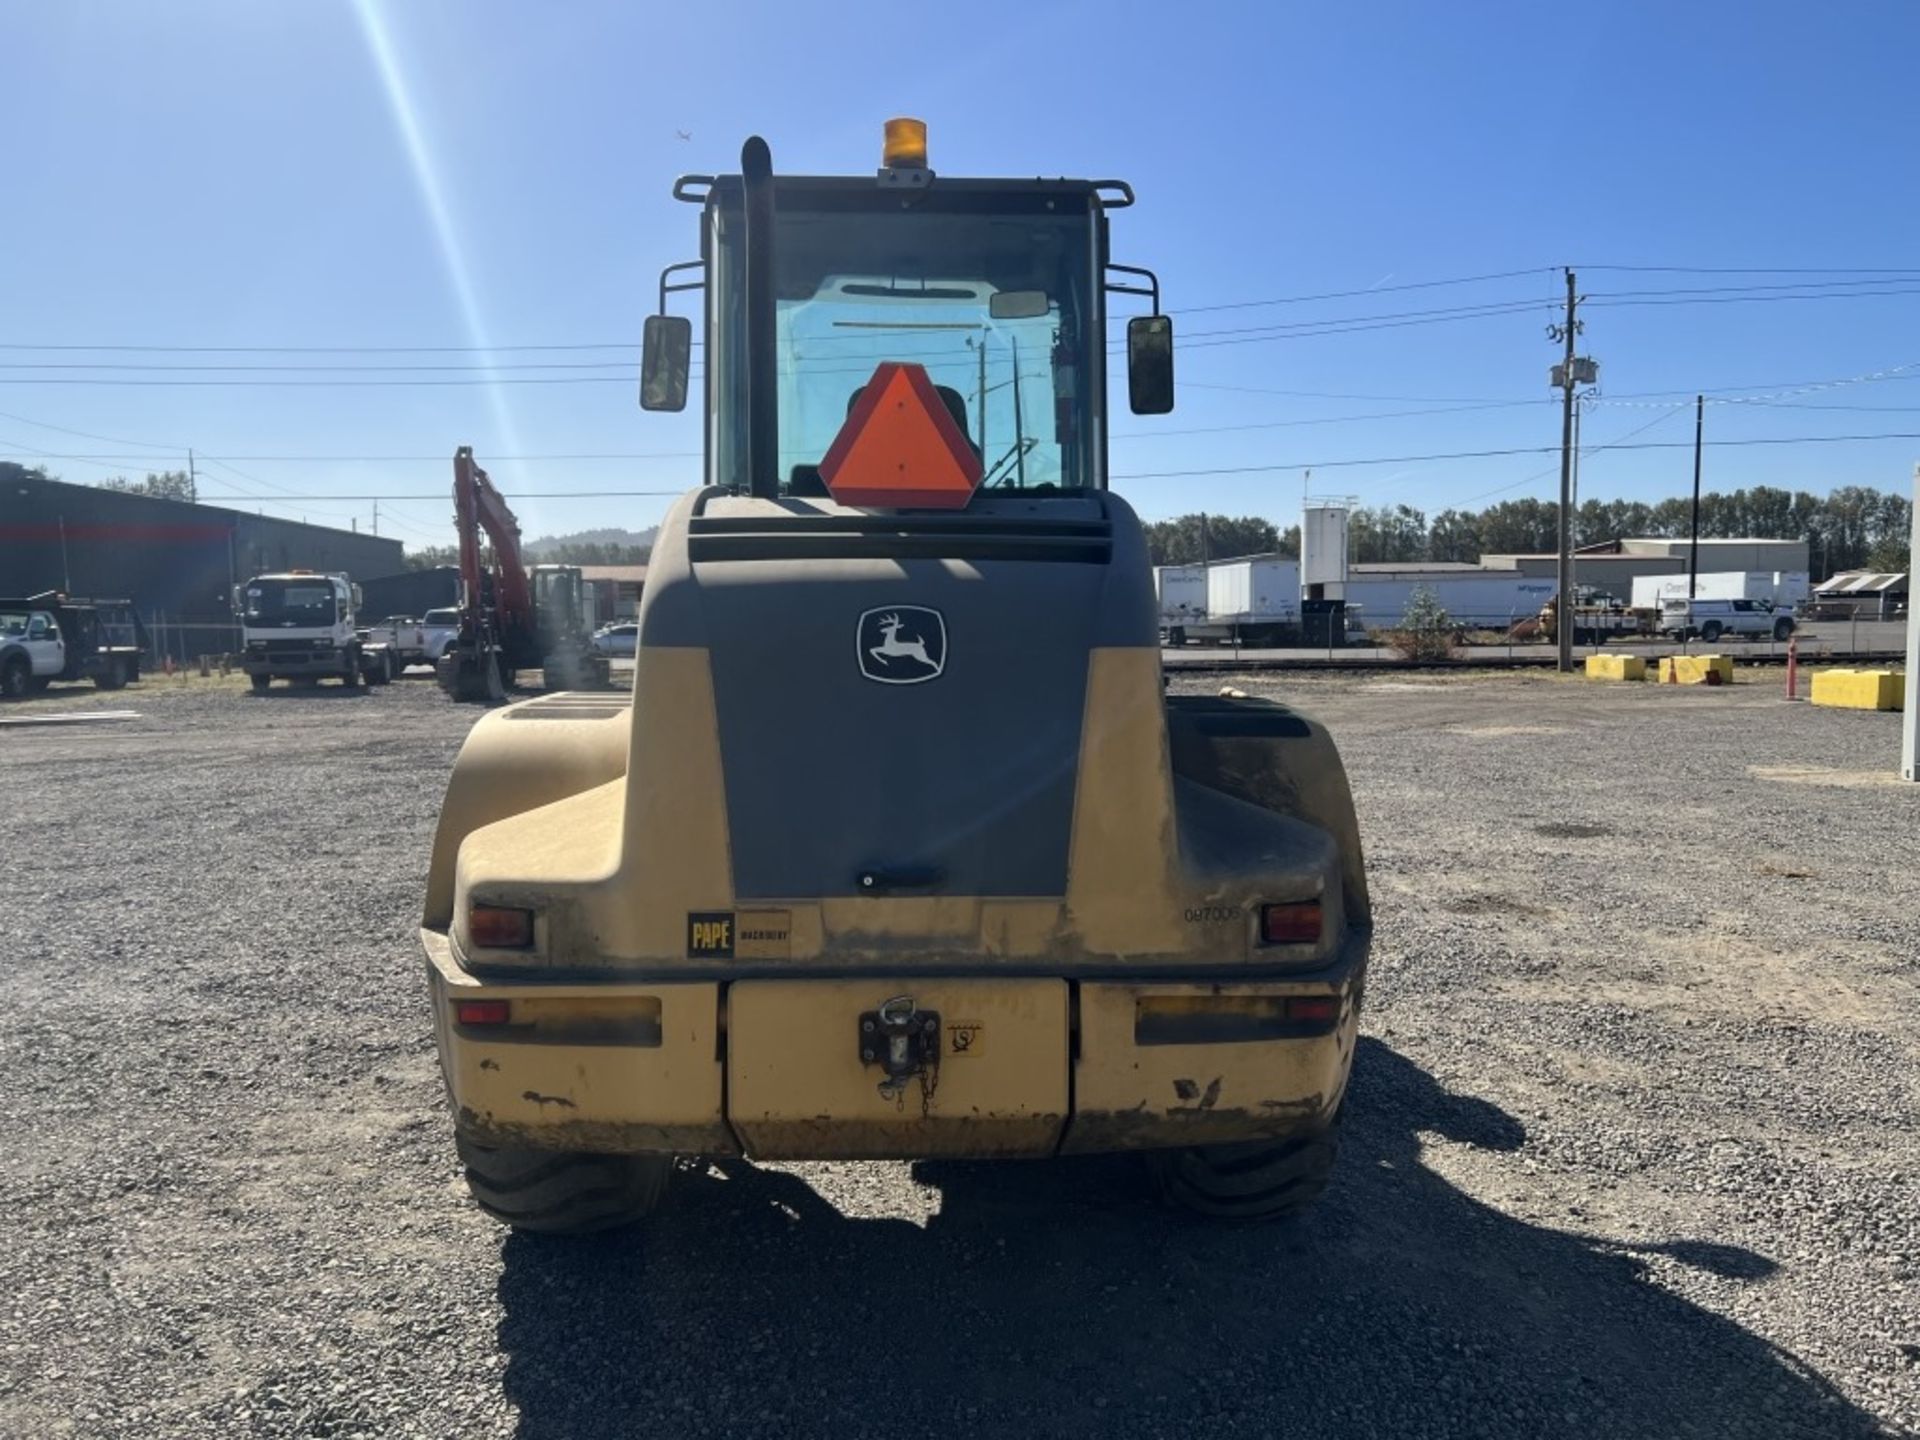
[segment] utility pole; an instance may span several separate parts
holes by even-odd
[[[1696,429],[1694,450],[1689,562],[1689,600],[1697,597],[1698,552],[1700,521],[1704,395],[1696,394]]]
[[[197,472],[193,450],[188,448],[189,473],[188,501],[197,503]]]
[[[1907,626],[1904,707],[1902,721],[1902,744],[1901,775],[1908,782],[1920,782],[1920,621],[1913,617],[1910,606]],[[1916,464],[1914,475],[1912,521],[1909,579],[1914,569],[1920,569],[1920,464]]]
[[[1581,432],[1584,406],[1578,399],[1574,408],[1573,429],[1571,501],[1569,507],[1569,526],[1571,527],[1579,512],[1579,466],[1581,450]],[[1574,593],[1578,594],[1577,548],[1569,541],[1569,585]]]
[[[373,503],[372,528],[372,534],[377,537],[379,534],[378,528],[379,514],[379,502],[376,497]]]
[[[1558,524],[1557,607],[1556,615],[1557,667],[1562,674],[1573,670],[1573,613],[1570,505],[1571,501],[1575,380],[1574,375],[1574,347],[1578,328],[1575,272],[1569,267],[1565,270],[1566,296],[1565,320],[1561,326],[1549,328],[1550,337],[1564,341],[1563,362],[1559,376],[1563,402],[1563,415]]]
[[[1201,558],[1203,565],[1210,564],[1210,541],[1208,515],[1203,511],[1200,516],[1200,540]]]

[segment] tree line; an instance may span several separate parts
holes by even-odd
[[[542,545],[536,563],[583,565],[634,565],[647,563],[650,553],[649,545],[588,542],[561,542]],[[404,558],[408,569],[420,569],[459,565],[459,554],[456,546],[427,546],[415,548],[408,546]]]
[[[1912,517],[1908,497],[1863,486],[1839,486],[1828,495],[1759,486],[1727,492],[1702,493],[1700,511],[1700,537],[1806,540],[1815,580],[1853,569],[1900,571],[1908,567]],[[1355,508],[1349,518],[1349,553],[1352,563],[1475,562],[1490,554],[1551,552],[1557,547],[1558,504],[1527,498],[1503,501],[1480,510],[1448,508],[1432,516],[1408,504]],[[1149,547],[1155,564],[1177,564],[1265,553],[1299,554],[1299,526],[1280,529],[1264,518],[1192,515],[1147,525]],[[1581,548],[1629,537],[1685,538],[1691,531],[1691,498],[1674,497],[1655,502],[1588,499],[1572,515],[1573,544]]]

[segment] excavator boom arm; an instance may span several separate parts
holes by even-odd
[[[530,582],[522,554],[518,521],[483,469],[474,460],[470,446],[456,450],[454,493],[459,540],[460,567],[468,616],[477,623],[484,605],[480,534],[483,529],[492,547],[493,604],[498,632],[532,628],[533,620]]]

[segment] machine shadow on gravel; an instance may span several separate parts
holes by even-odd
[[[1177,1433],[1623,1435],[1885,1434],[1798,1359],[1733,1323],[1648,1283],[1641,1258],[1608,1243],[1514,1218],[1467,1196],[1422,1161],[1422,1135],[1523,1158],[1524,1129],[1497,1106],[1443,1090],[1428,1073],[1375,1039],[1362,1040],[1340,1169],[1317,1210],[1287,1227],[1213,1228],[1159,1208],[1136,1158],[1004,1163],[920,1162],[915,1176],[941,1192],[939,1213],[923,1228],[906,1220],[847,1218],[795,1175],[736,1162],[682,1169],[665,1212],[640,1229],[590,1242],[508,1237],[499,1288],[505,1395],[518,1407],[522,1440],[593,1435],[1015,1433],[1086,1435]],[[1736,1247],[1678,1239],[1645,1249],[1741,1282],[1771,1273],[1772,1261]]]

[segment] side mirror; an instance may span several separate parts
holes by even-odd
[[[688,391],[691,342],[691,321],[683,316],[656,314],[645,319],[640,400],[641,408],[651,412],[678,412],[684,410]]]
[[[243,609],[242,594],[242,585],[236,584],[231,587],[230,595],[232,611],[236,614],[241,613]]]
[[[350,583],[351,598],[353,607],[356,611],[363,606],[363,596],[361,586],[357,583]]]
[[[1169,315],[1135,316],[1128,323],[1128,372],[1131,411],[1136,414],[1167,414],[1174,409],[1173,325]]]

